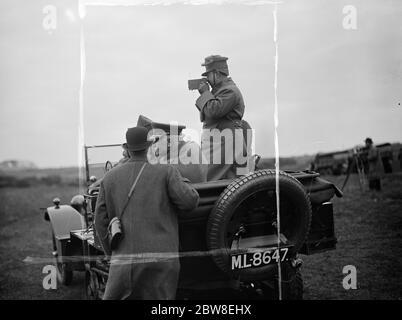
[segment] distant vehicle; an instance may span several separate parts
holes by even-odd
[[[336,175],[345,174],[350,166],[357,156],[361,162],[366,173],[368,164],[367,159],[367,148],[364,146],[357,146],[354,148],[341,151],[322,153],[317,153],[312,164],[310,169],[324,175]],[[379,151],[385,174],[386,173],[390,173],[401,170],[401,166],[398,165],[400,161],[399,155],[401,152],[401,144],[397,143],[393,144],[389,143],[376,144]],[[353,171],[357,171],[355,167]]]
[[[213,290],[221,290],[238,294],[246,298],[257,299],[276,298],[278,290],[278,263],[281,262],[282,278],[282,298],[287,299],[301,299],[303,294],[303,281],[300,269],[301,260],[298,254],[308,255],[335,249],[337,240],[335,236],[332,199],[335,195],[341,198],[342,192],[331,183],[319,177],[318,173],[307,171],[279,172],[280,198],[280,232],[277,227],[276,180],[275,171],[256,167],[254,172],[236,179],[214,181],[192,184],[200,194],[199,206],[191,212],[179,216],[180,255],[181,267],[177,299],[190,299],[202,296],[210,298]],[[85,147],[87,189],[85,194],[74,196],[70,204],[61,205],[59,199],[54,199],[54,206],[48,207],[45,212],[45,220],[50,221],[53,243],[53,251],[60,281],[66,285],[71,283],[74,272],[81,271],[85,272],[87,299],[98,299],[102,298],[108,276],[109,265],[104,256],[96,231],[93,227],[94,210],[99,190],[99,180],[107,170],[113,170],[113,165],[120,156],[121,146],[115,145]],[[96,171],[98,182],[94,176]],[[98,153],[98,158],[92,154]]]
[[[350,160],[353,156],[353,150],[352,149],[348,150],[326,153],[318,153],[315,157],[311,169],[321,174],[326,175],[338,175],[346,173]]]

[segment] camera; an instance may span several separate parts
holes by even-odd
[[[197,90],[202,83],[207,83],[207,79],[205,78],[202,78],[198,79],[194,79],[188,80],[188,89],[191,90]]]

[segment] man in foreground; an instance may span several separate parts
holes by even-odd
[[[169,165],[152,165],[147,162],[147,150],[150,144],[147,140],[148,129],[141,127],[129,128],[126,134],[127,146],[130,156],[129,161],[115,168],[107,173],[101,183],[100,189],[95,211],[95,227],[106,255],[111,257],[109,275],[103,299],[156,299],[160,300],[175,299],[180,266],[178,256],[179,243],[178,234],[178,214],[180,210],[186,211],[194,209],[198,204],[199,196],[196,190],[180,174],[177,169]],[[112,251],[108,239],[108,226],[113,217],[120,218],[124,236],[116,249]],[[126,202],[134,181],[139,176],[130,199]],[[122,216],[124,204],[127,205]]]

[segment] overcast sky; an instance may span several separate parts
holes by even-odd
[[[189,5],[117,7],[88,7],[85,19],[79,20],[76,1],[1,0],[0,8],[0,161],[7,159],[31,160],[41,167],[77,165],[78,155],[79,93],[80,77],[80,23],[85,28],[86,76],[84,91],[85,144],[123,143],[126,129],[135,125],[140,113],[160,122],[176,121],[196,130],[202,129],[194,103],[199,93],[187,91],[187,79],[199,78],[204,69],[200,65],[206,55],[216,54],[227,55],[231,76],[243,93],[246,106],[245,118],[255,130],[256,152],[264,156],[274,157],[274,78],[273,5]],[[278,6],[279,71],[278,75],[279,145],[281,157],[344,149],[361,143],[369,135],[377,142],[402,142],[402,82],[402,1],[358,1],[286,0]],[[43,28],[43,7],[53,3],[57,10],[57,27],[51,34]],[[345,30],[342,25],[345,14],[341,11],[345,5],[354,5],[357,10],[357,30]]]

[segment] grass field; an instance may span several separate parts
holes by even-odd
[[[305,285],[304,299],[402,299],[402,173],[385,176],[383,180],[383,193],[373,194],[361,191],[357,177],[352,176],[345,190],[344,198],[334,198],[335,226],[338,243],[336,250],[310,256],[302,256]],[[51,186],[39,185],[34,187],[24,188],[0,188],[0,299],[80,299],[84,298],[83,283],[83,275],[78,275],[70,287],[58,286],[57,290],[45,290],[42,286],[43,275],[42,270],[45,263],[34,264],[23,262],[26,257],[51,258],[51,242],[49,224],[43,220],[43,214],[39,208],[52,205],[51,199],[57,196],[66,204],[77,191],[75,186]],[[345,290],[342,285],[343,276],[342,270],[345,265],[354,265],[357,270],[357,290]],[[341,187],[344,177],[326,177]]]

